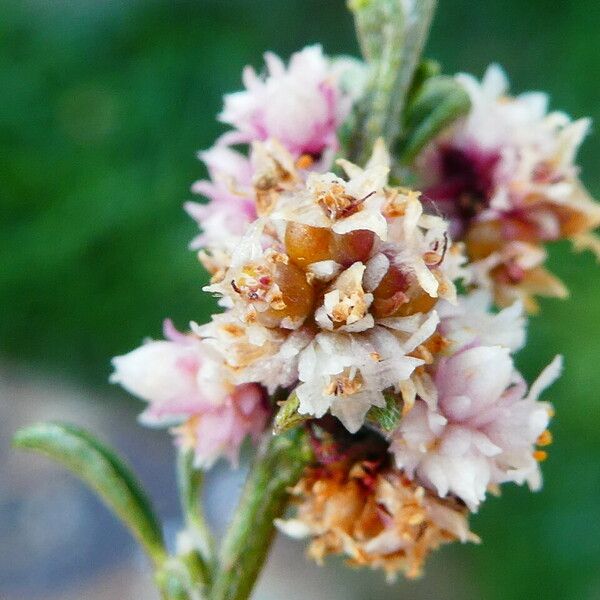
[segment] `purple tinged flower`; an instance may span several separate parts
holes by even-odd
[[[217,145],[212,148],[199,154],[199,158],[206,164],[210,179],[195,182],[192,188],[193,192],[204,196],[210,201],[206,204],[188,201],[184,206],[187,213],[196,221],[203,231],[189,244],[193,250],[208,246],[224,247],[229,249],[235,245],[247,227],[256,217],[256,210],[252,185],[252,168],[248,158],[226,146]]]
[[[252,383],[239,385],[221,404],[212,406],[191,415],[185,423],[174,429],[178,445],[184,448],[190,448],[195,452],[195,467],[208,469],[221,457],[226,457],[234,468],[238,466],[240,446],[248,435],[257,444],[266,426],[269,414],[264,389],[260,385]]]
[[[257,439],[265,427],[269,412],[265,399],[264,389],[258,384],[232,385],[223,375],[221,367],[199,338],[191,334],[182,334],[167,320],[164,327],[166,340],[149,341],[127,354],[113,359],[114,372],[111,377],[111,382],[118,383],[131,393],[148,402],[149,406],[140,417],[141,423],[151,426],[163,426],[178,425],[174,431],[180,445],[193,448],[195,452],[195,462],[198,467],[209,468],[221,455],[227,458],[236,466],[240,445],[247,436]]]
[[[279,57],[269,52],[265,53],[266,76],[259,76],[250,65],[244,69],[243,78],[245,90],[226,95],[224,109],[218,118],[231,126],[235,129],[221,137],[220,143],[231,145],[275,138],[296,157],[307,154],[320,158],[325,152],[331,158],[338,147],[336,131],[350,111],[353,95],[343,89],[341,84],[344,68],[324,56],[321,46],[313,45],[293,54],[287,67]]]
[[[480,82],[470,75],[460,74],[456,78],[465,88],[471,100],[471,109],[465,117],[431,144],[418,161],[421,173],[425,180],[425,197],[452,221],[452,233],[455,238],[463,236],[473,220],[501,220],[504,226],[503,236],[507,239],[550,240],[573,236],[594,227],[600,219],[600,210],[589,197],[577,179],[578,169],[575,159],[578,148],[589,129],[590,119],[571,120],[564,112],[547,112],[548,98],[544,93],[530,92],[514,97],[508,96],[508,79],[499,65],[491,65]],[[571,214],[581,215],[576,228],[569,219]]]

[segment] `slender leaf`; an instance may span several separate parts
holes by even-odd
[[[89,433],[71,425],[55,423],[40,423],[19,430],[14,437],[13,444],[18,448],[34,451],[47,456],[61,463],[92,488],[131,531],[156,565],[161,565],[166,556],[161,528],[146,494],[129,467],[110,449],[104,445]]]

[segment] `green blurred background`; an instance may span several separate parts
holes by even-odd
[[[3,360],[55,378],[59,374],[107,398],[136,403],[106,384],[111,356],[129,350],[147,336],[159,336],[161,320],[170,315],[179,326],[206,319],[214,303],[200,291],[205,276],[186,246],[196,227],[181,209],[191,183],[205,174],[194,153],[209,146],[222,128],[213,118],[220,109],[222,93],[239,89],[241,69],[248,62],[260,68],[262,51],[269,49],[286,56],[308,43],[321,42],[328,53],[357,53],[352,24],[341,0],[195,0],[4,0],[0,5],[0,193],[2,229],[0,240],[0,352]],[[555,598],[600,598],[600,305],[597,298],[600,273],[591,255],[570,255],[566,244],[551,248],[551,268],[569,284],[572,300],[543,302],[543,314],[530,323],[530,342],[518,361],[530,378],[559,351],[566,356],[566,374],[546,396],[556,404],[555,441],[544,469],[546,485],[540,494],[506,488],[501,499],[491,499],[474,520],[474,529],[484,538],[484,546],[446,550],[435,561],[441,563],[454,552],[466,566],[464,576],[474,579],[478,596],[488,599]],[[507,68],[515,92],[540,88],[551,93],[551,105],[576,117],[588,115],[600,123],[598,32],[600,28],[600,5],[594,0],[561,3],[548,0],[472,2],[456,0],[441,2],[426,53],[441,62],[447,74],[463,70],[480,75],[493,60]],[[580,154],[584,180],[596,196],[600,193],[600,137],[595,130]],[[13,407],[5,396],[0,421]]]

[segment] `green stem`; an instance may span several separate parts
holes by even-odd
[[[192,537],[194,544],[209,570],[214,566],[215,556],[215,546],[214,539],[206,521],[202,508],[201,494],[204,476],[203,471],[193,468],[193,451],[183,451],[178,454],[177,465],[177,477],[180,500],[187,530]]]
[[[155,578],[160,591],[162,600],[206,600],[212,579],[215,563],[214,541],[203,514],[201,500],[201,493],[204,473],[193,468],[193,451],[180,451],[177,458],[177,481],[181,505],[185,523],[185,528],[178,539],[178,554],[167,558],[157,570]]]
[[[393,147],[400,133],[401,121],[400,117],[412,79],[426,40],[436,5],[436,0],[416,0],[410,12],[405,12],[401,0],[352,0],[349,5],[355,16],[356,27],[361,49],[371,68],[371,77],[363,100],[357,108],[356,130],[349,148],[349,159],[362,165],[368,160],[374,143],[381,136],[389,148]]]
[[[308,447],[305,432],[301,427],[287,433],[266,439],[259,450],[250,471],[239,503],[230,526],[223,542],[220,554],[220,566],[212,587],[211,600],[246,600],[250,595],[256,580],[265,561],[275,532],[273,521],[283,513],[288,499],[288,488],[296,483],[305,467],[311,460],[311,453]]]
[[[155,574],[155,580],[160,591],[162,600],[207,600],[207,587],[201,583],[202,579],[202,574],[197,572],[197,553],[196,552],[190,561],[191,554],[180,555],[169,557]]]

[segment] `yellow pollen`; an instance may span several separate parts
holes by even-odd
[[[314,159],[310,155],[306,154],[304,154],[300,156],[296,162],[296,167],[301,170],[305,170],[310,168],[314,163]]]
[[[551,433],[547,428],[538,438],[536,442],[537,445],[542,446],[547,446],[551,444],[553,440],[553,438]]]
[[[350,377],[346,370],[338,376],[331,379],[330,383],[324,388],[323,393],[326,395],[333,395],[337,396],[342,395],[351,395],[356,393],[362,389],[363,385],[363,379],[359,372],[351,378]]]
[[[328,190],[318,195],[317,202],[330,219],[335,220],[347,217],[361,209],[362,202],[356,198],[346,193],[344,188],[341,184],[333,183]]]
[[[548,457],[548,453],[546,451],[542,450],[537,450],[533,452],[533,456],[536,461],[541,462],[545,461]]]
[[[423,258],[424,261],[426,265],[430,266],[437,265],[439,264],[441,259],[441,255],[436,252],[430,251],[424,253]]]

